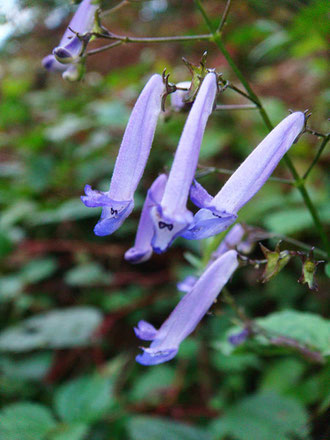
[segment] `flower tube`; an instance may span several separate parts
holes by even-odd
[[[151,209],[151,215],[153,220],[155,233],[152,242],[152,246],[155,252],[160,253],[165,251],[174,239],[178,235],[192,223],[193,216],[186,206],[190,188],[196,170],[201,143],[208,118],[212,112],[217,91],[217,79],[216,74],[212,72],[206,75],[203,81],[194,103],[190,111],[183,130],[175,155],[168,179],[161,202]]]
[[[188,94],[191,83],[190,81],[184,81],[176,84],[176,87],[188,89],[186,90],[182,90],[178,89],[170,95],[171,102],[171,106],[174,110],[174,111],[178,112],[185,108],[187,105],[186,101],[185,103],[185,98]]]
[[[212,263],[204,272],[188,294],[184,296],[167,319],[158,330],[145,321],[140,321],[134,330],[137,336],[143,340],[153,340],[149,348],[142,348],[144,352],[136,357],[137,362],[143,365],[153,365],[162,363],[171,360],[177,353],[181,343],[196,327],[216,299],[219,293],[232,275],[238,266],[237,255],[236,251],[230,250]]]
[[[42,63],[45,68],[50,71],[66,71],[69,65],[78,61],[84,47],[84,43],[82,37],[85,34],[92,31],[94,23],[94,16],[99,4],[93,0],[83,0],[80,4],[61,39],[59,46],[54,49],[52,55],[49,55],[44,58]],[[77,33],[81,36],[79,38],[76,33]]]
[[[148,191],[147,196],[142,211],[139,223],[134,246],[125,253],[125,260],[135,264],[146,261],[152,256],[152,249],[151,242],[153,235],[153,225],[150,213],[151,209],[155,204],[160,202],[163,195],[167,177],[165,174],[160,174],[153,183]]]
[[[215,235],[229,227],[237,219],[237,213],[260,189],[267,180],[281,159],[291,146],[304,127],[305,118],[303,112],[295,112],[287,117],[270,132],[266,137],[245,160],[229,179],[216,196],[212,198],[198,183],[194,184],[191,190],[191,199],[197,206],[201,208],[196,214],[192,226],[181,234],[185,239],[202,239]]]
[[[81,197],[84,204],[89,207],[103,207],[101,217],[94,229],[95,234],[99,236],[109,235],[118,229],[134,208],[134,194],[145,168],[152,144],[157,122],[161,109],[161,100],[164,89],[163,79],[160,75],[156,74],[151,77],[141,93],[133,109],[125,131],[116,161],[110,185],[109,191],[103,192],[94,190],[88,185],[84,186],[86,195]]]

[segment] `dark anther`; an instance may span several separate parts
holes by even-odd
[[[221,219],[222,217],[223,216],[218,215],[213,212],[212,211],[213,216],[214,216]]]
[[[158,224],[159,228],[162,229],[167,228],[170,232],[173,228],[173,224],[168,224],[164,222],[160,221]]]
[[[116,210],[111,207],[111,215],[118,215],[118,210]]]

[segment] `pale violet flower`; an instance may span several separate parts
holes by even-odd
[[[134,247],[130,248],[125,254],[125,259],[132,263],[141,263],[146,261],[152,256],[152,249],[151,242],[153,234],[153,225],[150,213],[151,209],[155,204],[160,202],[164,192],[165,185],[167,181],[167,176],[161,173],[153,183],[148,191],[141,214],[136,236]]]
[[[291,146],[304,127],[305,119],[303,112],[295,112],[287,117],[273,129],[246,159],[229,179],[219,192],[215,197],[210,196],[201,185],[195,182],[191,190],[191,200],[201,209],[195,214],[193,224],[180,234],[185,238],[190,239],[202,239],[215,235],[229,227],[237,219],[237,213],[260,189],[267,180],[281,159]]]
[[[69,24],[60,42],[59,46],[54,49],[52,55],[49,55],[44,58],[42,63],[45,68],[50,71],[60,71],[65,72],[69,69],[65,77],[72,80],[73,76],[78,74],[77,68],[73,64],[80,60],[80,56],[84,48],[83,35],[92,31],[94,24],[94,19],[95,13],[98,7],[98,3],[94,0],[83,0],[80,4]],[[75,34],[77,33],[81,36],[80,38]]]
[[[145,321],[140,321],[135,329],[136,335],[143,340],[152,341],[149,348],[143,348],[143,353],[136,357],[137,362],[144,365],[153,365],[162,363],[171,360],[177,353],[181,343],[196,327],[212,305],[216,299],[219,293],[230,278],[238,266],[237,254],[235,250],[230,250],[214,261],[203,273],[199,279],[189,292],[184,296],[167,319],[158,330]]]
[[[193,214],[188,210],[186,206],[190,188],[193,180],[197,165],[200,148],[207,121],[212,112],[217,91],[217,75],[213,72],[206,75],[199,90],[195,101],[190,111],[183,130],[175,155],[161,202],[156,205],[151,211],[155,233],[152,242],[152,246],[155,252],[159,253],[164,252],[175,238],[193,222]]]
[[[161,100],[164,89],[164,84],[161,76],[156,74],[151,77],[141,93],[133,109],[125,131],[116,161],[110,185],[109,191],[103,192],[94,190],[88,185],[84,186],[86,195],[81,197],[84,204],[89,207],[103,207],[101,217],[94,229],[96,235],[102,236],[111,234],[118,229],[134,208],[134,194],[145,168],[152,144],[157,122],[161,109]]]

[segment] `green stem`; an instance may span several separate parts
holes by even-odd
[[[322,142],[311,164],[305,173],[303,177],[305,179],[306,179],[318,161],[329,140],[330,138],[330,134],[329,134],[324,137]]]
[[[260,115],[268,129],[271,130],[274,128],[258,96],[255,94],[248,81],[238,67],[225,47],[222,41],[221,34],[213,30],[212,26],[209,25],[210,21],[205,19],[207,15],[200,1],[201,0],[194,0],[197,7],[201,11],[206,24],[207,24],[212,34],[210,41],[213,41],[218,47],[224,56],[226,60],[244,87],[248,94],[250,99],[255,103],[258,108]],[[326,234],[315,207],[304,185],[304,179],[301,179],[293,163],[287,153],[284,158],[286,164],[293,176],[296,182],[296,185],[301,195],[308,210],[309,210],[320,236],[329,256],[330,256],[330,245]]]

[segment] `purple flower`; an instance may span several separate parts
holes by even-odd
[[[167,181],[167,176],[161,173],[153,183],[148,191],[147,196],[145,200],[140,219],[136,236],[134,247],[130,248],[125,254],[125,259],[132,263],[141,263],[148,260],[152,254],[152,249],[151,242],[153,234],[153,225],[150,213],[151,209],[155,204],[160,202],[164,192],[165,185]]]
[[[246,159],[229,179],[216,196],[212,198],[196,181],[191,190],[191,199],[197,206],[201,208],[194,217],[194,221],[192,226],[181,234],[184,238],[191,239],[200,239],[212,236],[224,230],[236,220],[238,211],[257,193],[270,176],[280,160],[289,149],[303,128],[305,119],[303,113],[299,112],[295,112],[287,117],[270,132],[265,138]]]
[[[94,229],[96,235],[102,236],[111,234],[118,229],[134,208],[134,195],[135,191],[144,171],[151,147],[158,119],[161,109],[161,99],[164,88],[162,77],[156,74],[151,77],[141,93],[133,109],[125,131],[116,161],[110,185],[109,191],[103,192],[94,190],[88,185],[84,186],[86,195],[81,197],[84,204],[89,207],[103,207],[101,217]]]
[[[209,73],[205,77],[189,114],[180,139],[162,199],[151,211],[155,232],[152,242],[152,246],[155,252],[159,253],[164,252],[174,239],[178,235],[192,223],[193,216],[186,206],[190,188],[196,170],[200,148],[206,124],[209,116],[212,112],[217,90],[217,78],[215,73]]]
[[[249,329],[245,328],[244,329],[237,333],[232,334],[228,337],[228,341],[233,345],[236,346],[240,345],[250,336],[250,332]]]
[[[144,365],[154,365],[171,360],[177,353],[181,342],[192,332],[212,305],[219,293],[222,289],[238,266],[237,255],[236,251],[230,250],[215,261],[207,268],[193,287],[181,300],[158,331],[150,324],[144,321],[140,321],[134,330],[137,336],[143,340],[153,340],[149,348],[142,348],[144,352],[136,357],[137,362]]]
[[[176,90],[173,94],[172,92],[170,96],[171,100],[171,106],[174,110],[174,111],[178,112],[180,111],[187,105],[184,99],[188,95],[188,91],[190,87],[191,83],[190,81],[183,81],[185,82],[180,82],[175,85],[178,86],[176,87],[188,89],[186,90]]]
[[[94,16],[99,4],[92,0],[83,0],[80,4],[64,34],[60,42],[59,46],[54,49],[52,55],[49,55],[44,58],[42,63],[45,68],[50,71],[67,71],[69,65],[78,62],[84,48],[83,35],[91,31],[94,24]],[[65,76],[71,75],[68,79],[72,79],[72,70]],[[77,32],[81,37],[76,36]]]

